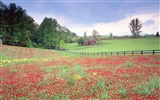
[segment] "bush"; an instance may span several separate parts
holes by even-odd
[[[133,64],[130,62],[126,62],[126,67],[132,67]]]
[[[83,37],[82,36],[79,40],[78,38],[78,44],[80,45],[84,45],[84,41],[85,41]]]

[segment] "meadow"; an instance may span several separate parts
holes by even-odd
[[[0,45],[1,49],[0,78],[0,99],[3,100],[109,100],[115,100],[119,99],[132,100],[160,100],[160,60],[159,55],[139,55],[117,56],[82,56],[59,51],[41,49],[18,47],[14,46]]]
[[[86,46],[81,46],[76,43],[70,43],[66,45],[66,47],[69,51],[76,52],[109,52],[126,51],[143,50],[153,50],[160,49],[160,38],[154,37],[156,38],[141,38],[129,39],[125,39],[121,40],[123,39],[107,40],[103,40],[99,43],[101,44],[96,45]]]

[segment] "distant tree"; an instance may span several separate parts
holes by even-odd
[[[72,42],[77,42],[79,38],[80,37],[76,35],[77,36],[75,36],[72,38]]]
[[[65,43],[66,43],[70,42],[73,35],[70,31],[69,29],[64,26],[62,26],[59,24],[58,23],[57,29],[58,35],[59,33],[59,38],[63,39]]]
[[[142,24],[137,17],[136,19],[132,19],[130,23],[129,22],[129,26],[130,30],[134,37],[138,37],[140,32],[143,32],[139,30],[142,28]]]
[[[99,32],[95,30],[93,30],[92,35],[93,37],[96,41],[100,41],[101,38]]]
[[[88,39],[87,38],[87,34],[88,33],[84,32],[84,40]]]
[[[159,32],[157,32],[156,35],[156,37],[159,37]]]
[[[70,38],[70,43],[75,42],[76,36],[77,36],[76,33],[72,32]]]
[[[111,32],[109,35],[110,40],[111,39],[113,39],[113,34]]]
[[[82,37],[78,39],[78,44],[80,45],[84,45],[85,40],[84,39],[83,37]]]

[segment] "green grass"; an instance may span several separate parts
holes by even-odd
[[[98,45],[86,46],[80,46],[76,43],[71,43],[67,44],[66,48],[70,50],[68,51],[77,52],[109,52],[122,51],[126,51],[141,50],[147,50],[160,49],[160,38],[154,37],[156,38],[142,38],[130,39],[126,39],[110,40],[104,40],[100,42],[102,43]]]

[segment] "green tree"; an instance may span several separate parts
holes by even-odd
[[[70,43],[75,42],[77,42],[78,38],[79,37],[75,34],[77,33],[72,32],[70,38]]]
[[[62,41],[61,39],[60,44],[60,49],[62,50],[66,49],[66,45],[63,39]]]
[[[142,26],[141,20],[140,22],[138,18],[135,19],[132,19],[130,23],[129,22],[129,26],[130,30],[134,37],[138,37],[140,32],[143,32],[139,30],[143,27]]]
[[[84,41],[85,41],[83,37],[82,37],[78,39],[78,44],[80,45],[84,45]]]
[[[75,35],[77,36],[75,36],[72,38],[72,42],[78,42],[79,36]]]
[[[64,40],[65,43],[67,43],[71,41],[72,34],[69,29],[64,26],[62,26],[58,24],[57,31],[59,33],[59,37]]]
[[[59,47],[60,39],[59,41],[58,32],[57,33],[56,28],[58,24],[56,20],[54,19],[45,17],[43,21],[40,25],[38,29],[39,38],[38,39],[38,45],[44,47],[42,48],[51,49],[53,48],[54,49],[57,47]]]
[[[32,44],[34,47],[38,47],[38,40],[39,36],[38,32],[39,24],[38,23],[34,23],[33,28],[33,30],[31,30],[30,38],[32,42]]]
[[[72,35],[69,29],[64,26],[62,26],[59,24],[58,23],[56,19],[49,18],[45,17],[43,21],[40,25],[38,29],[38,33],[37,33],[39,37],[38,40],[38,45],[44,48],[49,49],[60,49],[60,43],[62,39],[65,43],[71,42],[70,41],[71,35]]]
[[[5,4],[1,3],[2,6],[0,8],[1,13],[0,14],[1,18],[3,21],[1,23],[1,27],[0,29],[2,34],[1,36],[3,43],[9,45],[24,46],[28,46],[28,47],[32,45],[32,43],[30,39],[30,35],[32,30],[34,30],[33,27],[34,23],[34,19],[28,15],[24,9],[21,8],[23,7],[18,6],[14,3],[10,3],[7,7]]]

